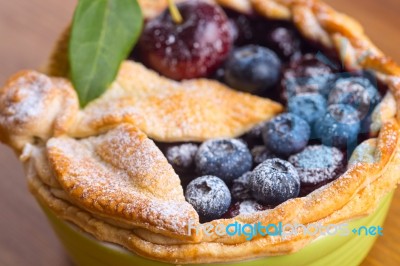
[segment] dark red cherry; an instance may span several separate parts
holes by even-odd
[[[214,72],[222,63],[229,53],[232,47],[232,28],[224,11],[218,6],[210,3],[199,1],[186,1],[177,5],[183,19],[182,23],[175,23],[170,14],[169,10],[165,10],[162,14],[147,23],[142,34],[141,39],[139,43],[142,59],[146,64],[163,75],[176,80],[204,77]]]

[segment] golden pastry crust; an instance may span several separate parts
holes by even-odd
[[[283,111],[282,105],[271,100],[232,90],[219,82],[201,79],[178,82],[162,77],[138,63],[131,61],[125,61],[121,66],[117,79],[107,91],[99,98],[92,102],[83,110],[78,110],[78,98],[70,82],[62,78],[52,78],[34,71],[24,71],[11,78],[0,93],[0,139],[20,151],[26,143],[34,143],[34,137],[46,142],[50,137],[65,134],[74,137],[85,137],[94,135],[122,123],[134,124],[152,139],[163,142],[190,141],[203,141],[210,138],[231,137],[238,137],[259,123],[270,119]]]
[[[21,71],[11,78],[0,92],[0,140],[14,148],[17,152],[21,152],[22,148],[28,143],[44,142],[52,136],[57,134],[63,131],[73,123],[75,116],[79,109],[76,94],[69,81],[63,79],[51,78],[33,71]]]
[[[123,124],[110,131],[106,134],[78,141],[68,137],[53,138],[47,142],[47,153],[50,166],[53,170],[56,178],[68,195],[76,204],[89,211],[109,219],[116,220],[128,227],[143,227],[155,233],[159,233],[167,236],[191,240],[201,237],[194,234],[188,235],[188,225],[190,220],[199,221],[198,215],[191,205],[185,201],[179,178],[156,145],[144,134],[132,125]]]
[[[60,129],[43,135],[44,142],[50,137],[56,137],[47,142],[47,147],[27,144],[22,157],[25,163],[31,191],[41,203],[49,207],[60,217],[74,223],[100,240],[119,244],[144,257],[177,264],[193,263],[225,262],[292,253],[302,248],[318,236],[304,236],[301,231],[285,239],[280,236],[255,237],[250,241],[246,241],[245,236],[196,235],[195,239],[182,232],[183,225],[177,229],[161,220],[142,219],[143,224],[115,209],[112,202],[96,205],[86,201],[82,193],[93,188],[92,198],[108,197],[107,189],[93,185],[85,174],[90,173],[87,169],[80,175],[73,173],[73,169],[85,169],[87,161],[94,164],[89,169],[115,169],[109,173],[114,179],[130,175],[130,162],[121,158],[138,158],[137,152],[114,149],[108,139],[118,130],[132,134],[131,142],[139,136],[146,137],[131,125],[120,125],[127,122],[136,126],[152,138],[167,141],[203,140],[214,136],[214,131],[188,130],[173,119],[172,132],[168,131],[159,114],[147,115],[160,107],[167,113],[186,108],[178,99],[187,99],[183,89],[205,90],[204,86],[213,88],[213,95],[224,99],[229,97],[224,108],[231,108],[233,102],[246,98],[244,108],[255,108],[250,102],[259,100],[255,97],[232,92],[216,82],[200,80],[179,83],[163,78],[135,63],[125,62],[115,83],[102,97],[92,103],[84,110],[79,111],[58,123]],[[385,195],[396,187],[400,179],[400,128],[400,67],[371,43],[358,22],[317,0],[217,0],[219,4],[248,13],[256,12],[268,18],[292,20],[303,35],[326,46],[336,49],[343,63],[348,70],[369,68],[375,71],[381,81],[388,85],[390,90],[373,114],[372,132],[378,134],[377,138],[368,140],[357,147],[350,161],[348,171],[336,180],[304,197],[290,200],[273,209],[249,215],[240,215],[231,219],[213,221],[207,224],[252,223],[300,223],[306,225],[312,223],[330,224],[343,222],[372,213]],[[25,132],[35,125],[29,124],[20,128],[17,123],[10,123],[20,112],[14,105],[7,91],[18,91],[11,81],[0,95],[0,139],[20,150],[24,144],[31,143],[32,134]],[[218,128],[220,135],[238,136],[257,122],[266,119],[281,111],[281,107],[273,102],[263,102],[254,116],[242,121],[249,114],[245,110],[238,118],[220,115],[221,123],[232,124],[228,129]],[[65,39],[57,46],[51,70],[61,76],[68,76],[65,72],[67,62],[61,62],[66,50]],[[146,16],[153,16],[167,4],[164,0],[141,0]],[[164,178],[173,180],[170,188],[160,188],[169,191],[180,190],[170,194],[177,196],[173,204],[183,204],[180,186],[176,185],[176,175],[168,171]],[[138,198],[147,196],[148,190],[135,184],[122,183],[138,193]],[[163,91],[161,87],[165,89],[164,94],[178,106],[169,106],[157,98]],[[135,111],[130,113],[124,110],[128,106],[135,106],[146,112]],[[38,76],[50,83],[54,80],[29,71],[30,76]],[[124,190],[110,183],[109,187],[121,194]],[[160,123],[164,129],[156,129],[149,121]],[[158,195],[156,190],[157,199],[169,200],[169,196]],[[40,171],[42,164],[50,166],[49,171]],[[144,80],[137,79],[134,74],[139,71]],[[148,80],[155,80],[157,86],[148,85]],[[121,202],[132,199],[127,195],[123,195]],[[183,219],[191,217],[191,212],[189,208]],[[19,129],[16,140],[10,136]],[[15,113],[4,112],[12,107]],[[133,178],[140,178],[140,173],[133,174]],[[122,140],[117,137],[116,143],[121,144]],[[94,179],[107,183],[104,178]],[[140,148],[146,154],[149,150]],[[200,106],[209,104],[202,101]],[[81,141],[73,138],[82,137]],[[33,121],[39,117],[32,116]],[[55,118],[50,121],[59,121]]]
[[[54,195],[51,189],[44,184],[39,176],[33,173],[28,176],[30,190],[42,204],[48,207],[60,217],[77,225],[100,240],[121,245],[142,256],[149,258],[176,264],[220,262],[236,261],[267,256],[273,256],[294,253],[319,236],[306,236],[300,231],[293,235],[286,238],[268,236],[255,238],[250,241],[239,241],[234,245],[228,241],[224,242],[219,239],[208,239],[196,244],[183,243],[177,244],[172,244],[167,241],[163,244],[155,241],[151,234],[134,230],[129,230],[95,217],[90,213],[69,202]],[[360,176],[368,176],[363,185],[359,186],[344,206],[338,205],[327,215],[313,222],[325,225],[344,222],[358,217],[362,217],[375,211],[381,199],[395,187],[400,178],[400,148],[398,144],[391,156],[390,163],[384,166],[385,162],[378,159],[383,151],[378,150],[387,148],[376,139],[367,143],[370,156],[375,158],[373,165],[368,161],[359,160],[356,167],[345,176],[335,181],[336,185],[331,185],[314,192],[312,197],[296,199],[289,203],[284,203],[274,210],[261,212],[252,215],[236,217],[233,221],[237,221],[241,223],[249,223],[268,218],[272,221],[276,219],[278,221],[288,221],[300,223],[296,216],[301,213],[301,209],[294,216],[291,212],[296,210],[297,206],[314,207],[313,201],[329,200],[332,195],[340,198],[342,191],[347,190],[347,185]],[[359,168],[365,165],[369,165],[368,169],[375,168],[376,175],[371,176]],[[340,187],[344,190],[333,191],[329,186]],[[224,223],[224,220],[219,220],[212,223]],[[387,133],[387,137],[391,138],[390,129]],[[361,173],[353,174],[360,169]]]
[[[88,105],[82,112],[74,126],[70,128],[69,135],[79,137],[92,135],[104,128],[116,125],[120,123],[132,123],[138,127],[152,139],[163,142],[196,141],[203,141],[211,138],[240,136],[258,123],[268,120],[283,111],[283,107],[279,104],[267,99],[263,99],[249,94],[235,91],[226,87],[219,82],[203,79],[176,82],[160,76],[156,73],[147,69],[140,64],[131,61],[127,61],[122,64],[120,72],[113,86],[102,96]]]

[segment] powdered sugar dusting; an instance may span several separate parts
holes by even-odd
[[[316,145],[312,146],[309,146],[300,153],[297,154],[290,157],[289,160],[296,168],[299,173],[300,178],[302,183],[311,184],[317,184],[324,181],[331,180],[339,176],[343,172],[344,168],[344,157],[341,151],[333,147],[329,147],[321,145]]]
[[[265,161],[254,169],[250,176],[250,188],[255,199],[264,204],[278,204],[290,198],[299,196],[300,180],[297,170],[289,162],[279,159],[271,159]]]
[[[239,215],[246,215],[250,214],[255,213],[262,210],[263,208],[264,207],[256,202],[257,201],[251,200],[247,200],[242,202],[239,204]]]
[[[185,195],[186,199],[196,210],[202,218],[207,219],[213,219],[220,218],[227,210],[231,202],[231,196],[228,188],[222,180],[214,176],[204,176],[196,179],[191,182],[187,187]]]
[[[195,144],[190,143],[186,143],[184,144],[178,145],[167,148],[166,155],[167,160],[175,167],[186,168],[193,166],[194,161],[194,157],[199,147]]]
[[[43,75],[39,75],[35,73],[31,73],[30,75],[22,75],[15,80],[13,82],[1,95],[0,102],[11,102],[14,104],[9,104],[6,108],[1,110],[1,112],[9,115],[13,115],[13,118],[21,122],[26,122],[32,117],[36,116],[42,112],[46,102],[44,101],[47,95],[51,94],[51,90],[52,88],[50,79]]]
[[[122,222],[143,226],[149,223],[155,226],[171,231],[177,231],[181,234],[186,234],[185,227],[190,219],[196,220],[197,215],[194,210],[184,199],[179,179],[165,158],[152,141],[148,139],[140,132],[130,126],[123,125],[102,136],[94,137],[79,141],[68,138],[59,138],[50,140],[48,144],[49,157],[58,179],[63,187],[76,202],[91,211],[116,218],[125,218]]]
[[[22,150],[23,146],[29,143],[33,143],[39,141],[45,142],[53,134],[59,133],[66,128],[66,124],[71,122],[72,118],[78,111],[78,104],[76,94],[68,81],[61,79],[51,79],[47,76],[34,71],[22,71],[14,76],[5,86],[0,92],[0,129],[9,144],[18,150]]]
[[[123,121],[135,124],[151,138],[160,141],[202,141],[206,139],[237,136],[245,132],[257,123],[268,120],[282,110],[282,106],[270,100],[232,90],[217,82],[209,80],[192,80],[179,83],[166,79],[136,63],[130,62],[125,62],[122,67],[116,83],[100,98],[90,104],[84,111],[83,119],[80,125],[77,125],[75,134],[90,134],[92,130],[100,126],[105,126],[109,123],[119,123]]]
[[[377,140],[375,139],[370,139],[360,144],[354,151],[349,161],[348,168],[349,168],[359,163],[374,163],[376,162],[375,157],[375,153]]]

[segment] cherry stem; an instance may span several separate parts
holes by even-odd
[[[168,0],[169,10],[173,21],[177,24],[181,24],[183,21],[183,19],[174,1],[175,0]]]

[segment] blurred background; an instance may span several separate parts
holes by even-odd
[[[0,265],[4,266],[15,265],[71,265],[61,246],[53,234],[48,224],[33,198],[28,192],[22,168],[11,150],[0,144]],[[22,69],[37,69],[45,63],[58,35],[71,19],[76,1],[32,0],[0,0],[0,81],[1,87],[9,76]],[[400,63],[400,0],[325,0],[337,9],[351,15],[361,22],[369,36],[380,49]],[[387,266],[400,265],[400,232],[399,228],[400,214],[400,188],[396,193],[386,222],[384,226],[384,236],[378,239],[375,246],[362,265],[383,265]]]

